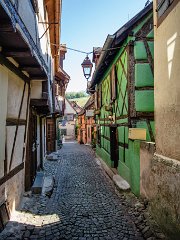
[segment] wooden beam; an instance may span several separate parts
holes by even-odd
[[[19,125],[19,121],[20,117],[23,104],[24,97],[26,88],[26,83],[25,81],[22,95],[19,111],[18,116],[18,121],[16,126],[14,139],[13,144],[11,155],[10,160],[9,167],[9,171],[11,170],[13,158],[15,147],[17,136]]]
[[[150,116],[150,118],[154,117],[154,112],[136,112],[136,117],[139,118],[140,117],[145,118],[149,118]]]
[[[26,122],[24,136],[24,145],[26,143],[27,133],[28,123],[27,125],[28,120],[27,122],[28,118],[29,110],[30,94],[31,91],[30,90],[30,85],[28,85],[28,95],[26,109]],[[23,162],[25,153],[25,145],[23,148],[22,162]]]
[[[23,71],[27,71],[36,70],[40,69],[40,66],[36,65],[21,65],[19,68]]]
[[[118,146],[128,149],[128,144],[126,143],[118,142]]]
[[[28,49],[11,49],[13,50],[9,49],[4,49],[4,47],[2,52],[4,56],[5,55],[7,57],[18,57],[16,58],[20,57],[24,58],[25,57],[32,57],[31,51]]]
[[[22,163],[16,167],[12,170],[5,176],[0,179],[0,186],[6,182],[14,176],[24,168],[24,163]]]
[[[155,142],[155,138],[153,132],[150,122],[150,120],[148,119],[146,119],[147,126],[149,131],[150,138],[152,142]]]
[[[6,121],[6,126],[15,126],[19,124],[20,125],[26,125],[26,120],[24,119],[18,119],[20,120],[13,118],[7,118]]]
[[[47,99],[31,99],[30,102],[31,107],[32,106],[39,107],[48,106],[48,102]]]
[[[14,32],[14,30],[11,24],[9,23],[2,23],[1,21],[0,27],[0,31],[1,33],[8,32]]]
[[[38,75],[32,75],[30,76],[31,80],[42,80],[47,81],[47,77],[46,76]]]
[[[154,76],[154,62],[153,57],[151,53],[150,48],[146,39],[143,39],[143,40],[147,54],[148,61],[152,72],[153,78]]]
[[[20,72],[22,71],[18,68],[11,62],[5,57],[1,54],[3,53],[0,53],[0,64],[5,66],[11,71],[15,73],[16,75],[29,84],[30,82],[30,78],[26,76],[23,72]]]
[[[132,41],[130,41],[128,45],[128,57],[129,61],[128,62],[128,70],[127,68],[128,75],[128,79],[127,77],[128,83],[128,114],[129,120],[128,118],[129,123],[129,127],[131,123],[130,120],[131,117],[135,117],[136,116],[135,103],[135,66],[134,49],[134,42]]]
[[[139,91],[146,90],[154,90],[154,87],[152,86],[147,86],[143,87],[135,87],[135,90]]]

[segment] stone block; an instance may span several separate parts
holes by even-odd
[[[119,189],[119,190],[124,191],[129,191],[130,190],[130,186],[128,182],[124,180],[121,176],[117,174],[118,175],[114,175],[113,178],[113,180],[116,185]]]
[[[50,154],[46,157],[47,160],[52,161],[57,161],[58,159],[57,154],[52,154],[54,153]]]
[[[42,191],[43,184],[44,180],[44,176],[43,172],[37,172],[37,173],[34,183],[32,187],[32,193],[36,194],[40,194]]]

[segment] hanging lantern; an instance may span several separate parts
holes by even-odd
[[[90,78],[92,70],[93,65],[90,60],[88,56],[88,54],[81,65],[82,66],[84,75],[87,80]]]

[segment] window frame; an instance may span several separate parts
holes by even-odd
[[[158,28],[168,15],[170,13],[180,0],[162,0],[160,1],[156,0],[156,10],[157,22],[157,26]],[[159,10],[163,7],[163,3],[164,5],[167,1],[168,2],[168,6],[167,7],[161,15],[159,17],[158,14]]]
[[[115,63],[112,67],[110,74],[110,94],[111,100],[112,102],[116,100],[117,98],[117,83],[118,79],[117,72],[117,67]]]

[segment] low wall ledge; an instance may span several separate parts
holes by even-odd
[[[155,152],[153,160],[154,162],[161,163],[167,166],[172,167],[176,169],[180,172],[180,161],[176,160],[177,159],[172,159],[162,155],[160,155],[156,153]]]

